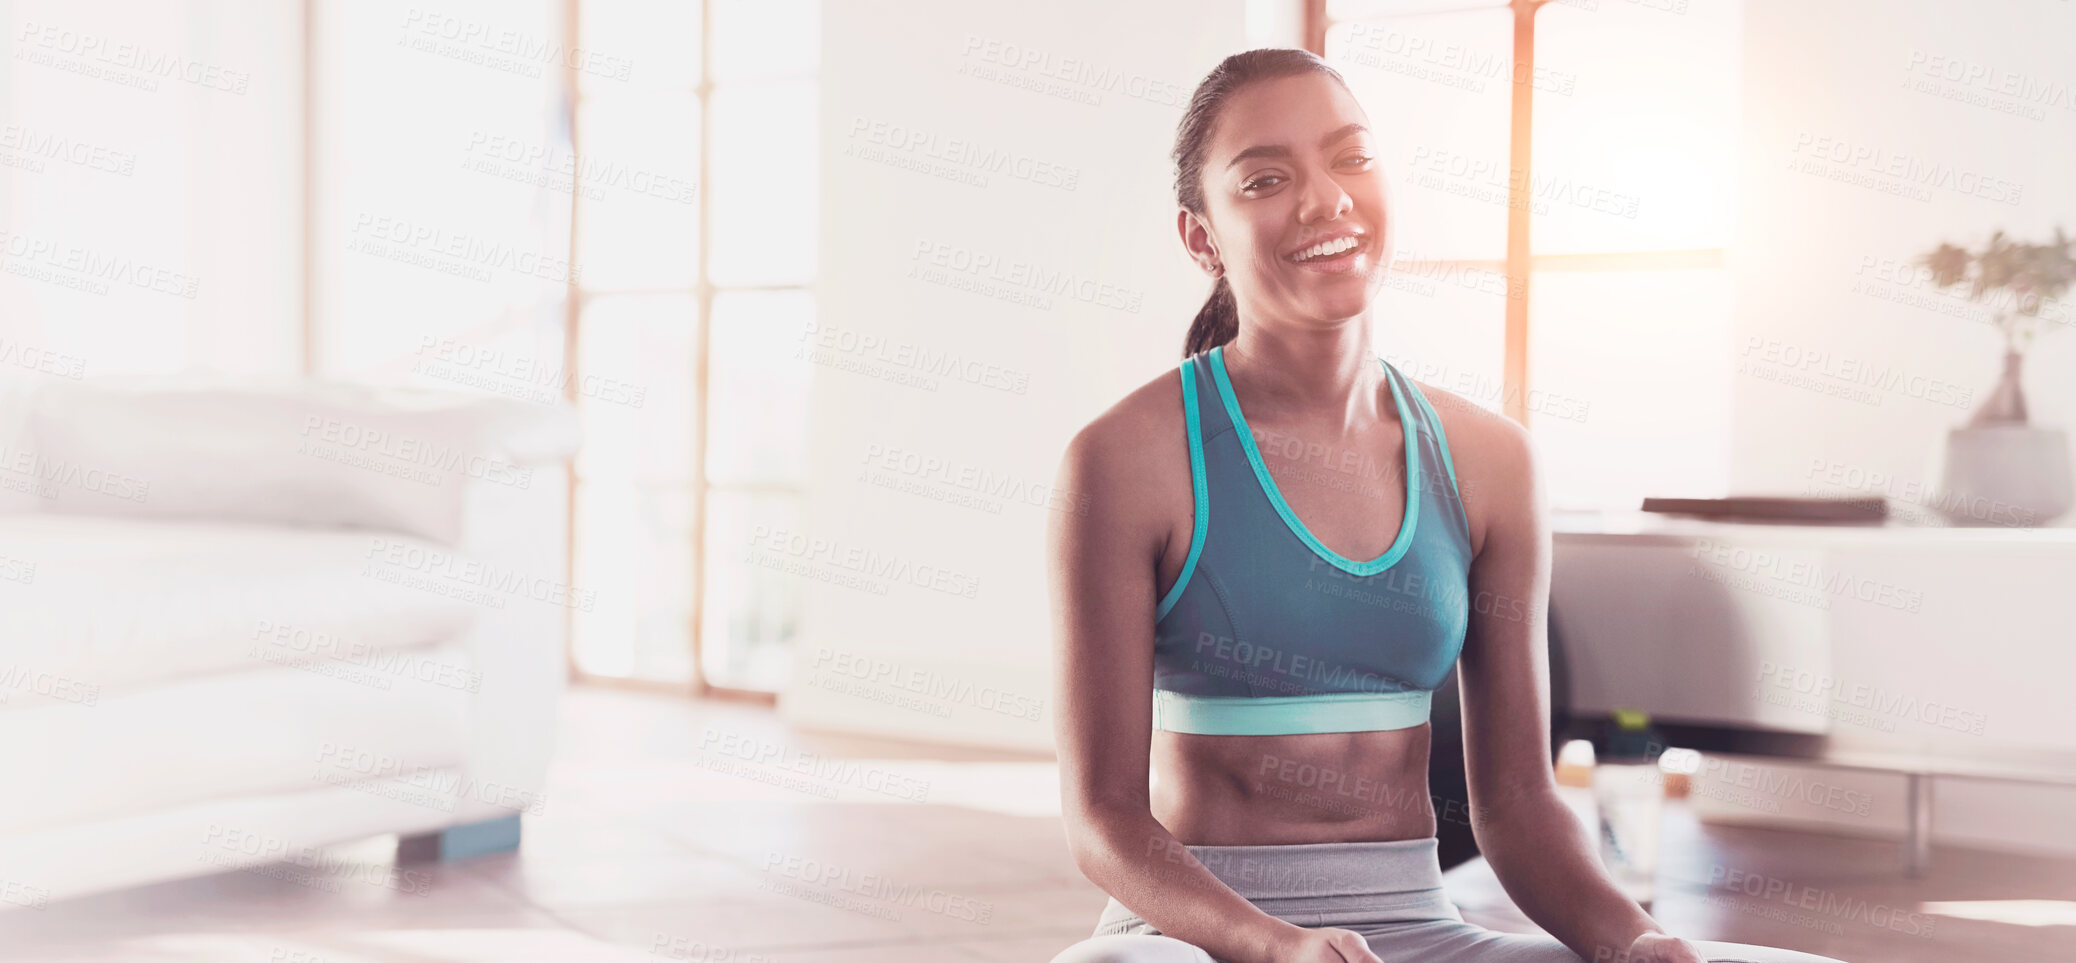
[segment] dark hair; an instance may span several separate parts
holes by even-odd
[[[1242,88],[1254,82],[1318,71],[1347,87],[1340,73],[1311,51],[1295,48],[1259,48],[1231,55],[1219,63],[1196,88],[1178,126],[1174,150],[1176,195],[1179,206],[1201,217],[1205,214],[1202,174],[1213,126],[1227,101]],[[1236,336],[1238,325],[1236,305],[1227,277],[1221,276],[1189,327],[1182,356],[1187,357],[1231,341]]]

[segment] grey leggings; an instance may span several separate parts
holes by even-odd
[[[1435,838],[1402,841],[1250,846],[1192,846],[1186,847],[1219,879],[1268,914],[1300,926],[1345,928],[1363,935],[1372,951],[1386,961],[1421,961],[1425,963],[1579,963],[1581,958],[1552,937],[1499,933],[1464,921],[1444,892]],[[1103,911],[1093,937],[1073,945],[1055,957],[1051,963],[1221,963],[1196,946],[1164,936],[1113,898]],[[1725,942],[1692,940],[1710,963],[1841,963],[1830,958],[1788,950]],[[1619,960],[1626,947],[1608,950],[1603,960]]]

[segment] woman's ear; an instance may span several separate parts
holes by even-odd
[[[1183,242],[1190,255],[1205,272],[1216,278],[1224,273],[1222,262],[1210,237],[1205,222],[1186,209],[1179,207],[1177,226]]]

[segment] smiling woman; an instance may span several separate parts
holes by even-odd
[[[1056,637],[1057,738],[1069,843],[1080,869],[1112,896],[1092,938],[1066,949],[1054,963],[1151,960],[1304,963],[1394,960],[1817,963],[1821,956],[1671,937],[1611,883],[1576,819],[1557,797],[1549,756],[1546,625],[1470,598],[1522,599],[1528,612],[1546,611],[1551,551],[1544,493],[1523,428],[1406,376],[1372,351],[1370,316],[1392,252],[1389,189],[1368,117],[1333,68],[1302,49],[1257,49],[1226,58],[1199,86],[1182,120],[1174,152],[1180,241],[1215,285],[1190,327],[1180,368],[1149,381],[1081,430],[1066,450],[1057,487],[1092,494],[1089,513],[1050,519],[1049,564]],[[1431,693],[1459,668],[1472,824],[1504,889],[1549,936],[1502,934],[1466,922],[1443,892],[1427,773]],[[1357,486],[1318,464],[1390,466],[1373,485]],[[1295,442],[1263,449],[1255,433]]]

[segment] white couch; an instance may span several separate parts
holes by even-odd
[[[407,855],[455,855],[516,844],[520,815],[553,806],[543,789],[566,662],[568,610],[595,602],[588,588],[565,586],[568,494],[564,465],[578,442],[568,410],[473,395],[316,382],[140,379],[78,383],[49,378],[0,384],[0,761],[0,911],[128,885],[251,866],[321,885],[422,886],[414,871],[343,866],[318,851],[331,843],[401,833]]]

